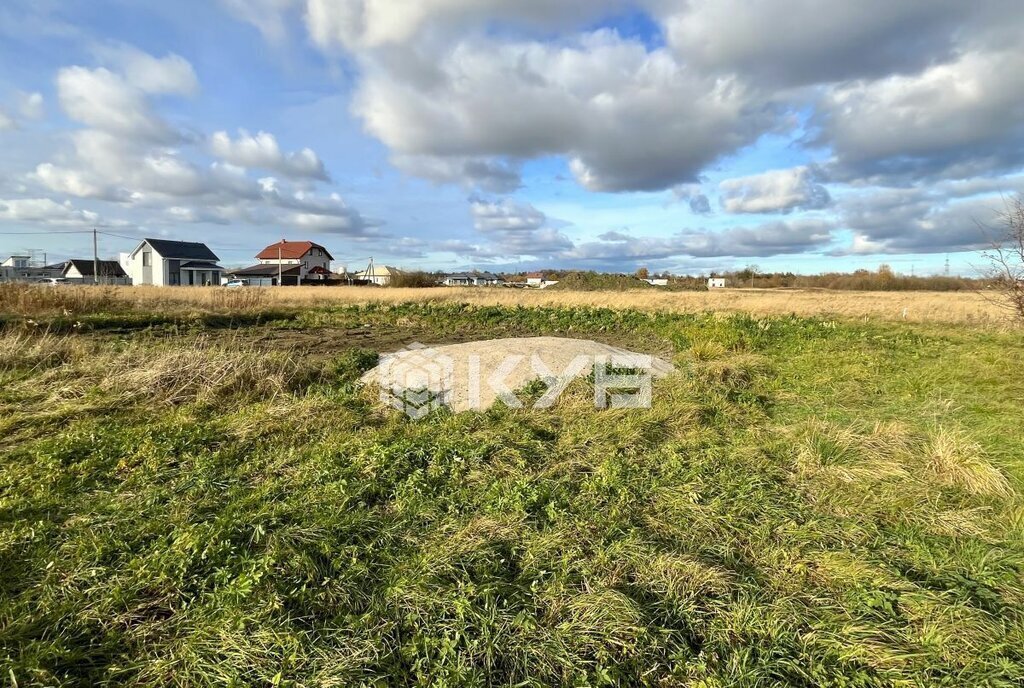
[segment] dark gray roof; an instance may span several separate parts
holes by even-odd
[[[179,269],[217,270],[224,271],[225,269],[214,262],[208,261],[189,261],[180,264]]]
[[[97,262],[100,277],[114,277],[119,278],[127,276],[118,261],[110,260],[101,260]],[[72,266],[83,276],[91,277],[94,273],[94,264],[93,260],[85,259],[71,259],[65,263],[64,268],[65,273]]]
[[[211,251],[205,244],[196,242],[187,242],[146,238],[145,241],[163,258],[186,260],[206,260],[215,261],[219,260],[218,256]]]

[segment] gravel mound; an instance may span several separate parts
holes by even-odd
[[[380,364],[361,377],[363,383],[379,385],[395,407],[407,411],[440,403],[457,412],[490,408],[499,398],[514,407],[511,393],[536,380],[545,380],[551,393],[554,388],[591,373],[595,363],[605,363],[613,372],[625,370],[650,370],[650,378],[662,377],[674,371],[672,364],[662,359],[589,340],[553,337],[534,337],[488,340],[432,347],[415,345],[394,353],[382,355]]]

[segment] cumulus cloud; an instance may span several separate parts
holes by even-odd
[[[199,89],[199,82],[192,65],[184,58],[176,54],[168,54],[163,57],[157,57],[126,44],[105,44],[94,49],[96,56],[105,64],[124,76],[127,83],[145,93],[190,96],[196,94]]]
[[[683,184],[672,187],[672,195],[678,201],[687,202],[691,211],[696,214],[701,215],[710,215],[712,211],[710,202],[707,196],[703,193],[700,184]]]
[[[37,120],[42,118],[45,114],[44,99],[41,93],[35,92],[19,92],[17,95],[17,103],[18,111],[22,118],[30,120]]]
[[[851,245],[837,249],[836,254],[912,253],[939,253],[987,249],[990,239],[986,226],[997,218],[1000,211],[1005,209],[1005,196],[1001,194],[974,195],[982,189],[994,190],[986,184],[956,182],[923,188],[918,187],[863,190],[844,198],[839,204],[841,223],[855,234]],[[1018,178],[1015,183],[1009,179],[1009,186],[1024,190],[1024,181]]]
[[[261,131],[254,135],[240,129],[238,138],[233,140],[226,131],[215,132],[210,139],[210,148],[212,153],[228,162],[239,166],[274,171],[289,177],[316,179],[326,181],[328,177],[323,163],[313,150],[305,148],[300,151],[287,153],[282,152],[275,137],[269,133]]]
[[[790,212],[796,209],[808,210],[826,208],[832,200],[826,188],[819,183],[823,177],[820,169],[814,166],[801,166],[788,169],[773,170],[760,174],[724,180],[719,185],[722,207],[729,213],[757,213]]]
[[[0,200],[0,220],[19,223],[28,222],[54,226],[93,226],[101,223],[99,215],[95,212],[75,208],[69,203],[58,203],[48,198],[27,198],[19,199]]]
[[[142,90],[128,83],[123,77],[104,68],[90,69],[78,66],[61,69],[57,77],[58,96],[62,109],[71,118],[98,130],[134,139],[162,143],[170,143],[180,138],[173,128],[153,111]]]
[[[300,5],[302,0],[220,0],[221,4],[233,15],[254,25],[270,43],[282,44],[287,37],[288,30],[285,15],[288,11]]]
[[[696,0],[681,3],[671,0],[653,3],[663,22],[668,42],[678,54],[702,68],[716,72],[740,73],[786,85],[809,84],[916,71],[953,55],[957,40],[972,32],[985,30],[1015,3],[1010,0],[996,0],[985,3],[966,3],[959,0],[858,0]]]
[[[531,232],[543,227],[547,220],[546,215],[528,203],[518,203],[508,200],[490,202],[479,199],[471,199],[471,211],[476,229],[485,232],[499,231],[504,232]]]
[[[364,120],[367,130],[399,154],[439,158],[496,157],[523,159],[547,155],[567,155],[573,174],[584,187],[597,191],[657,190],[696,178],[700,170],[723,154],[751,142],[776,123],[773,114],[751,89],[733,78],[708,79],[678,62],[665,50],[649,51],[643,44],[604,30],[586,34],[568,45],[521,42],[498,43],[466,40],[438,58],[429,78],[422,78],[420,63],[393,62],[369,64],[354,101],[354,111]]]
[[[392,157],[392,163],[400,169],[410,174],[438,183],[453,183],[468,188],[474,188],[493,193],[511,193],[522,187],[519,167],[513,163],[495,158],[488,158],[453,156],[443,157],[427,155],[397,155]]]
[[[362,49],[401,44],[426,31],[447,32],[477,23],[498,20],[546,29],[580,22],[599,17],[609,9],[628,5],[622,0],[483,0],[418,0],[414,2],[381,2],[377,0],[307,0],[305,7],[305,20],[310,36],[316,44],[324,48]],[[259,7],[251,22],[260,16]],[[262,0],[256,5],[265,5],[268,0]]]
[[[441,243],[439,249],[453,252],[459,255],[487,259],[506,258],[522,256],[549,257],[571,249],[573,245],[572,241],[556,228],[549,226],[549,220],[545,214],[530,204],[506,199],[492,201],[478,198],[470,198],[470,208],[475,230],[486,236],[487,242],[480,244],[458,241]]]
[[[829,144],[838,156],[834,168],[840,176],[850,179],[868,178],[877,181],[946,177],[960,178],[1018,167],[1024,162],[1024,78],[1024,52],[1016,49],[993,53],[969,52],[948,63],[936,65],[914,75],[895,75],[876,80],[842,84],[828,91],[819,104],[820,141]]]
[[[834,223],[824,220],[798,219],[765,224],[754,227],[738,227],[715,231],[707,230],[684,231],[669,237],[633,237],[620,233],[607,233],[601,237],[602,241],[582,243],[566,254],[567,258],[592,261],[604,261],[617,258],[636,260],[654,260],[685,256],[701,258],[718,257],[766,257],[801,253],[824,249],[832,243]]]

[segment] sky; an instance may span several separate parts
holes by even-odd
[[[566,268],[699,274],[756,265],[762,270],[814,273],[889,265],[905,274],[977,273],[1007,200],[1024,189],[1024,23],[1018,0],[388,0],[4,0],[0,13],[0,256],[39,250],[51,261],[92,255],[92,228],[98,229],[101,258],[129,250],[144,236],[206,242],[227,266],[250,265],[261,248],[280,239],[316,241],[331,250],[337,268],[361,269],[372,255],[376,263],[429,270]]]

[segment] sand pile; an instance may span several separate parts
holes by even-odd
[[[498,398],[515,407],[515,392],[534,380],[543,380],[549,385],[546,395],[553,404],[559,390],[578,377],[586,377],[594,370],[598,382],[615,382],[614,376],[619,374],[618,382],[630,381],[620,376],[632,373],[640,378],[649,370],[648,379],[661,377],[673,371],[673,365],[662,359],[589,340],[552,337],[536,337],[489,340],[431,347],[415,345],[394,353],[382,355],[380,364],[362,377],[364,383],[379,385],[395,407],[406,410],[440,404],[446,405],[456,412],[488,409]]]

